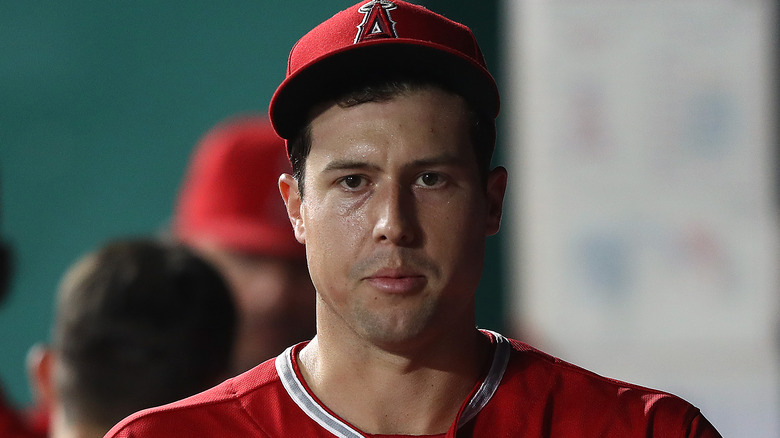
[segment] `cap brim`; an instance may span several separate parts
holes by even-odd
[[[427,44],[418,40],[406,40],[402,38],[393,38],[366,42],[334,51],[314,60],[285,79],[274,94],[269,107],[270,119],[278,135],[289,140],[304,124],[313,105],[333,98],[345,90],[368,81],[386,77],[401,76],[421,77],[432,80],[461,95],[486,117],[496,118],[499,108],[499,94],[495,83],[489,72],[481,65],[453,50],[433,43]]]

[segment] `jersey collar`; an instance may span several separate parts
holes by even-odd
[[[342,438],[365,438],[362,432],[347,423],[326,409],[309,391],[307,387],[302,381],[302,377],[296,372],[295,361],[295,346],[290,346],[275,359],[275,366],[281,382],[289,396],[311,419],[337,437]],[[459,427],[467,423],[475,417],[494,395],[503,377],[508,363],[511,350],[511,345],[507,338],[495,332],[484,330],[484,332],[492,338],[495,345],[494,355],[490,370],[478,389],[465,405],[456,421]]]

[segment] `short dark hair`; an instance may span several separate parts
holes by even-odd
[[[391,79],[382,79],[357,86],[347,91],[335,92],[333,96],[319,103],[332,102],[342,107],[350,107],[369,102],[381,102],[390,100],[402,94],[429,88],[435,88],[455,94],[457,93],[437,82],[420,78],[403,77]],[[470,129],[473,148],[482,183],[486,184],[496,140],[496,125],[494,119],[480,114],[467,102],[471,124]],[[309,122],[300,128],[296,134],[288,142],[289,155],[293,170],[293,175],[297,181],[300,195],[304,195],[304,179],[306,159],[311,151],[311,115]]]
[[[1,305],[9,289],[13,270],[13,254],[10,245],[1,239],[0,240],[0,303]]]
[[[236,310],[226,283],[213,267],[184,247],[174,243],[140,238],[113,241],[78,261],[66,274],[59,289],[52,345],[59,357],[55,371],[55,383],[62,398],[66,417],[71,421],[92,423],[109,428],[128,415],[142,409],[167,403],[192,395],[214,385],[227,375],[236,324]]]
[[[10,288],[11,279],[13,271],[13,252],[11,247],[0,235],[0,305],[3,302]],[[0,214],[2,211],[2,206],[0,203]],[[0,200],[3,198],[0,195]]]

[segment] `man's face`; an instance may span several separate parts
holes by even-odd
[[[280,183],[298,239],[306,244],[309,267],[319,298],[317,313],[318,331],[331,330],[354,334],[377,345],[401,345],[456,328],[474,327],[474,293],[482,271],[485,236],[497,232],[506,178],[504,169],[491,172],[486,189],[481,183],[469,134],[469,116],[463,98],[435,89],[425,89],[400,95],[388,101],[366,103],[347,108],[332,105],[317,115],[311,122],[312,147],[306,163],[305,196],[301,200],[291,176],[283,176]]]
[[[287,259],[229,250],[214,244],[204,242],[198,246],[199,252],[219,269],[229,284],[235,300],[239,317],[237,337],[234,349],[234,373],[242,372],[280,353],[287,347],[295,343],[309,339],[315,334],[315,292],[309,276],[305,259]]]

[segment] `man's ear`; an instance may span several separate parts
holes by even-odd
[[[279,190],[286,206],[288,217],[292,225],[296,238],[300,243],[305,244],[305,227],[302,218],[302,199],[298,187],[298,182],[292,175],[284,173],[279,177]]]
[[[487,210],[486,235],[490,236],[495,234],[499,231],[508,176],[506,168],[499,166],[489,172],[487,184]]]
[[[36,409],[44,409],[51,413],[57,398],[57,393],[54,374],[55,360],[56,362],[55,354],[48,346],[39,343],[32,346],[27,353],[26,364],[28,378],[35,402]]]

